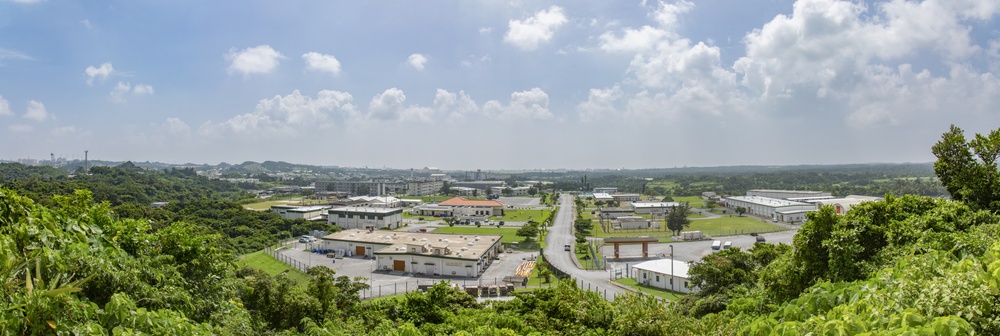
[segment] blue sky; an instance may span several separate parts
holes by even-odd
[[[852,2],[829,0],[776,1],[442,1],[432,3],[405,1],[240,1],[0,1],[0,159],[47,158],[49,153],[79,158],[86,149],[95,159],[207,163],[275,160],[324,165],[410,167],[438,166],[445,169],[580,168],[630,168],[762,164],[766,165],[931,161],[930,147],[952,123],[972,134],[1000,127],[1000,31],[996,22],[1000,4],[994,1],[945,0]]]

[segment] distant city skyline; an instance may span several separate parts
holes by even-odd
[[[1000,127],[1000,2],[971,0],[877,1],[798,0],[738,1],[455,1],[433,2],[262,1],[176,2],[0,0],[0,158],[49,160],[49,153],[71,157],[89,149],[91,160],[210,164],[273,161],[324,166],[414,168],[434,165],[446,169],[593,169],[933,162],[930,148],[953,123],[970,136]]]

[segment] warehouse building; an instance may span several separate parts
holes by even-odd
[[[397,271],[416,274],[471,277],[478,277],[487,269],[502,251],[501,235],[455,235],[409,232],[388,232],[376,230],[345,230],[322,237],[323,249],[333,250],[342,255],[353,255],[375,257],[377,271]]]
[[[661,214],[671,210],[671,208],[675,207],[680,206],[680,203],[674,202],[632,202],[631,205],[632,211],[637,214],[649,214],[654,213]]]
[[[746,196],[753,196],[787,200],[791,198],[807,198],[828,196],[832,196],[831,192],[814,191],[781,190],[758,189],[756,190],[751,190],[747,191]]]
[[[883,199],[879,197],[851,195],[844,198],[828,199],[817,200],[812,202],[819,206],[828,205],[833,206],[836,213],[841,215],[845,214],[855,206],[861,203],[871,201],[879,201]]]
[[[648,229],[659,229],[659,223],[639,216],[622,216],[617,218],[618,224],[613,227],[616,229],[625,230]]]
[[[805,213],[816,210],[816,205],[813,204],[759,196],[732,196],[726,198],[726,206],[733,209],[740,207],[745,208],[749,214],[786,222],[802,222],[805,217]]]
[[[301,206],[285,204],[271,206],[270,211],[277,213],[283,218],[288,219],[298,219],[315,220],[322,217],[331,206]]]
[[[446,206],[452,208],[453,214],[456,216],[503,216],[504,210],[504,203],[494,200],[470,200],[460,197],[455,197],[439,203],[438,206]]]
[[[362,229],[367,228],[378,229],[385,228],[394,229],[402,226],[402,208],[368,207],[360,207],[353,206],[336,208],[328,210],[328,223],[332,225],[337,225],[345,229]]]

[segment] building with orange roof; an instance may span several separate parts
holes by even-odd
[[[447,206],[452,208],[454,216],[503,216],[504,210],[504,203],[494,200],[471,200],[461,197],[455,197],[439,203],[437,204],[440,206]]]

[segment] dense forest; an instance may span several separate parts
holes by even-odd
[[[256,251],[273,244],[279,239],[306,234],[311,230],[322,230],[331,231],[336,229],[324,223],[309,222],[304,220],[287,220],[274,213],[248,210],[235,201],[249,197],[242,189],[231,183],[199,176],[191,169],[146,170],[127,163],[114,167],[92,167],[89,174],[69,174],[59,169],[45,166],[29,166],[14,164],[0,164],[0,184],[45,205],[55,205],[55,199],[60,195],[72,194],[76,190],[88,190],[96,202],[108,202],[116,217],[149,220],[154,229],[166,227],[176,222],[187,222],[214,233],[220,233],[220,247],[230,249],[240,254]],[[170,201],[166,207],[153,209],[150,204],[159,201]]]
[[[617,187],[619,191],[654,195],[673,196],[699,195],[703,192],[715,192],[719,194],[742,195],[753,189],[827,190],[837,196],[858,195],[881,196],[889,194],[898,196],[908,194],[927,196],[946,196],[947,192],[935,175],[932,164],[872,164],[867,165],[817,166],[749,167],[729,167],[694,169],[654,170],[635,170],[616,172],[573,172],[557,176],[549,174],[548,179],[556,182],[554,187],[563,190],[581,190],[588,191],[596,187]]]

